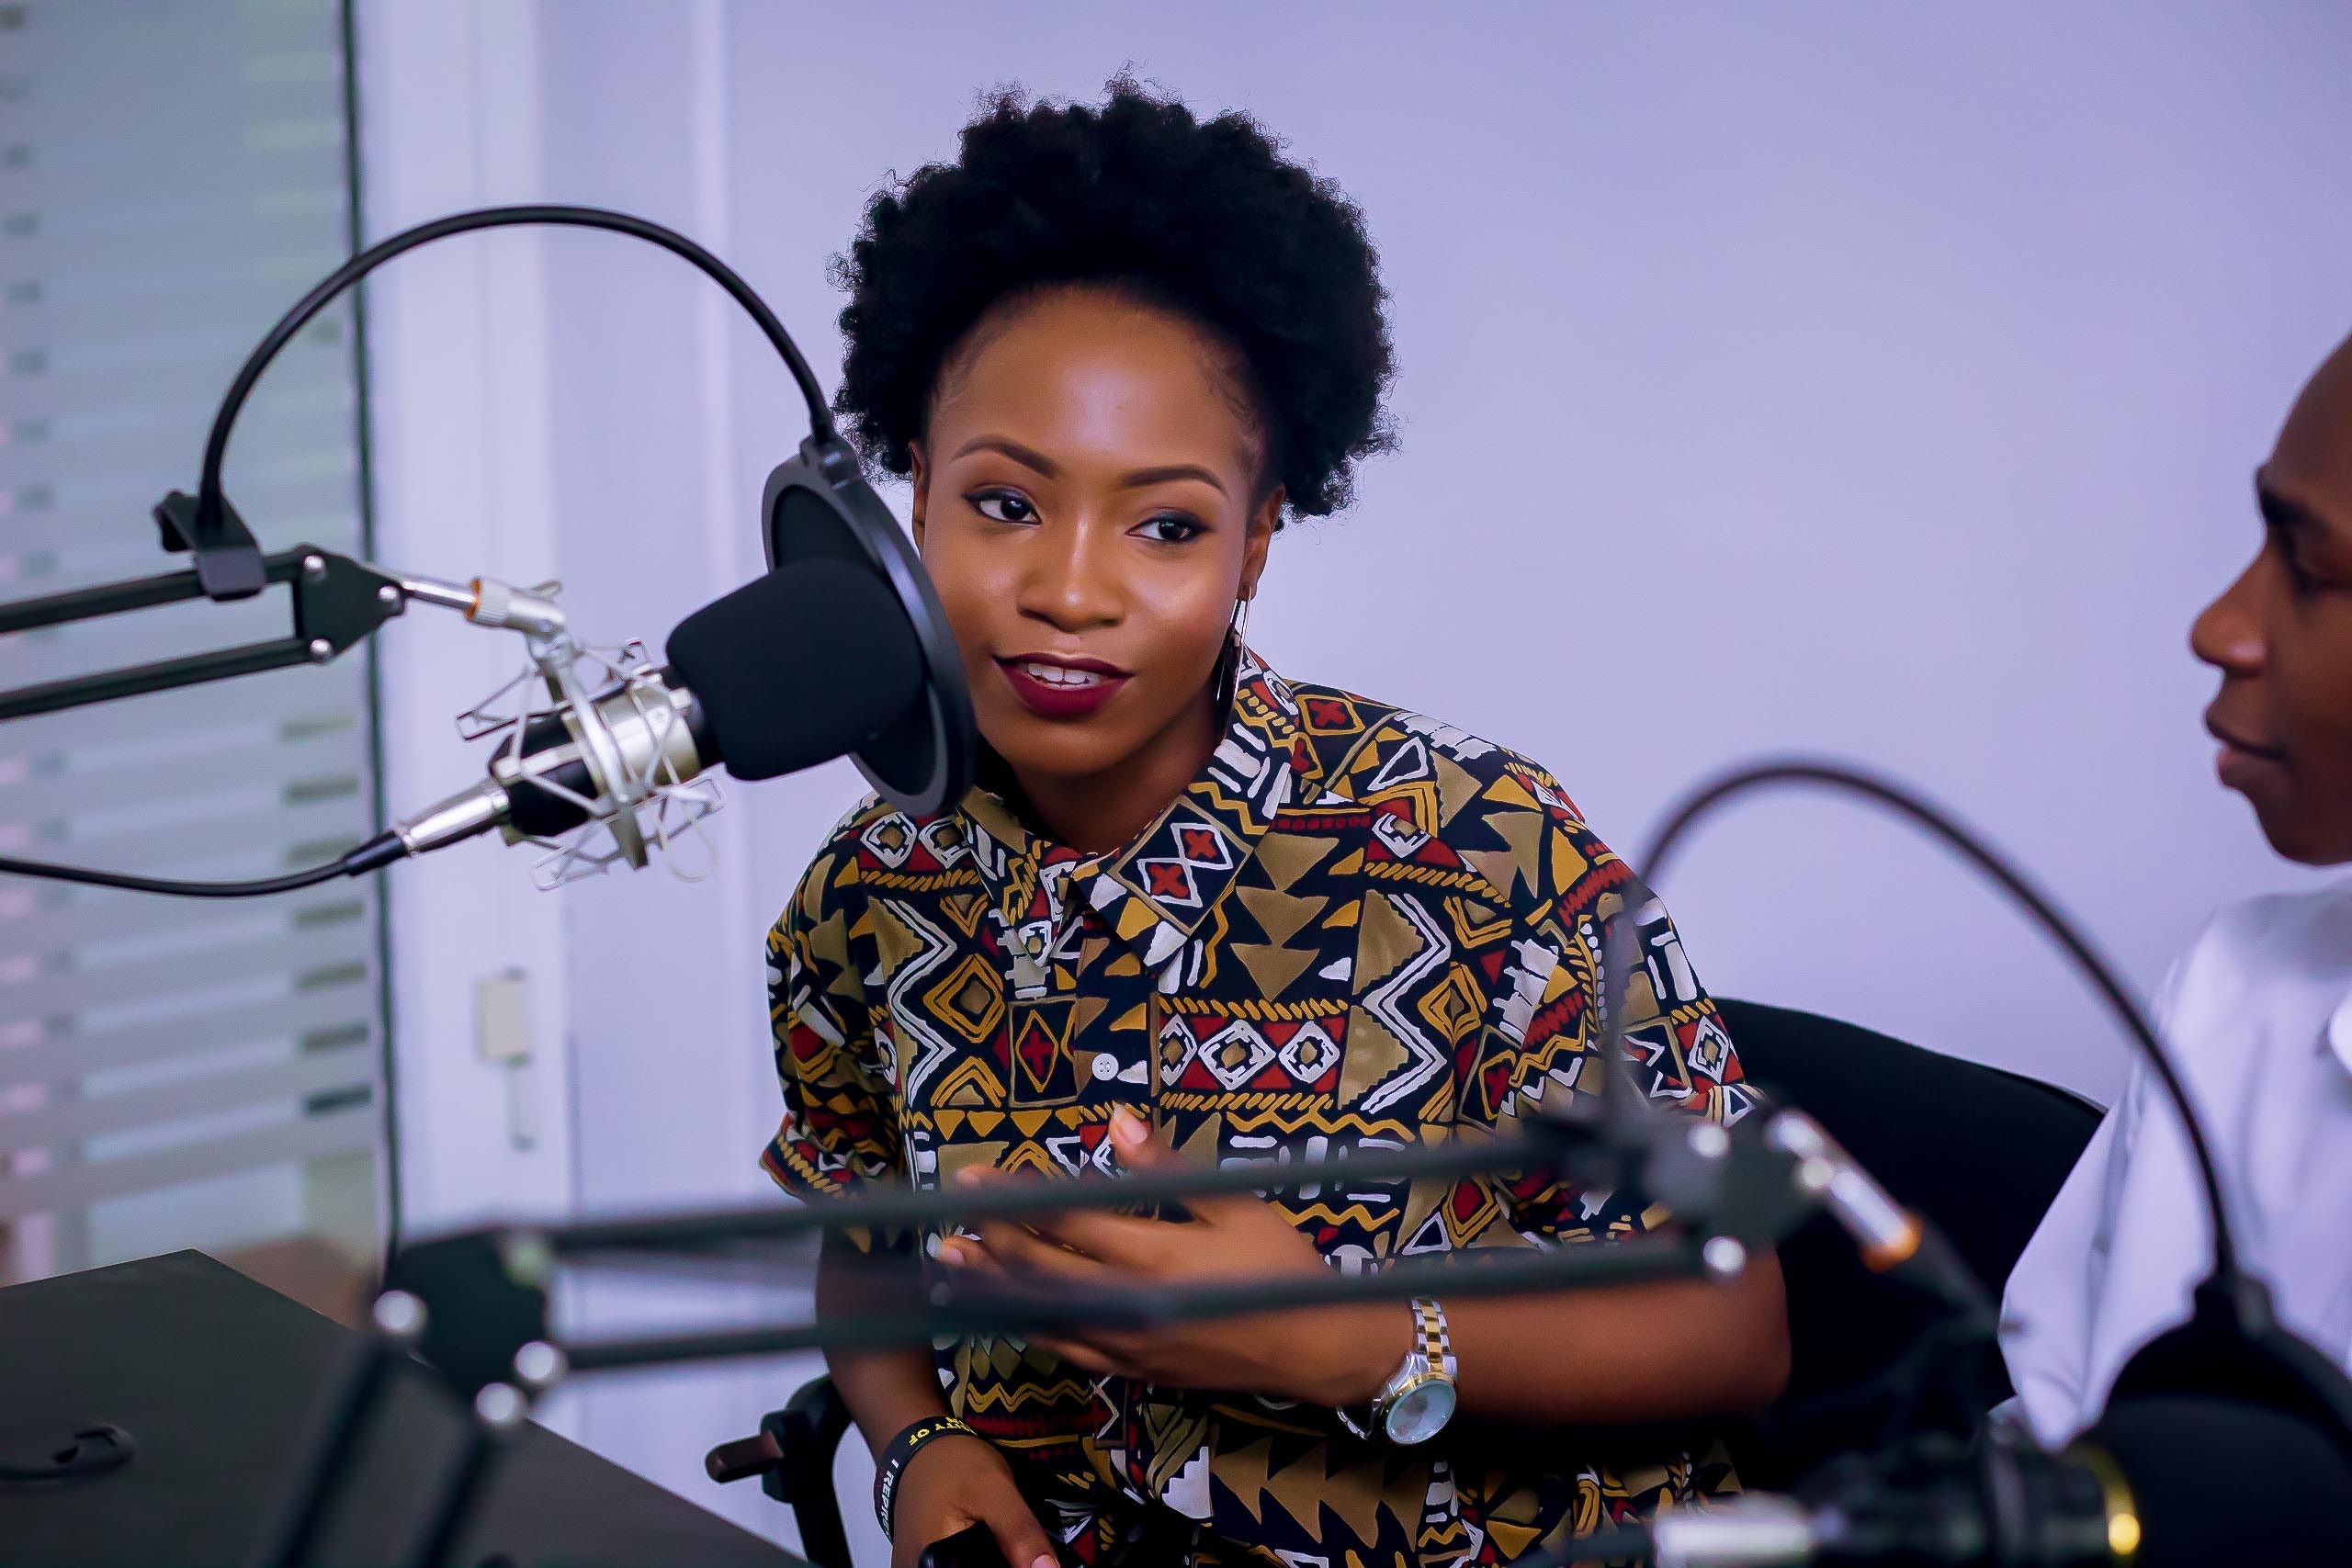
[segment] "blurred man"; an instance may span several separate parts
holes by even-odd
[[[2157,1017],[2213,1144],[2248,1269],[2267,1280],[2284,1324],[2339,1361],[2352,1363],[2352,883],[2259,898],[2222,910],[2173,970],[2158,999]],[[2205,721],[2219,743],[2219,780],[2247,797],[2276,852],[2310,866],[2352,862],[2352,340],[2346,340],[2303,389],[2256,480],[2264,537],[2253,562],[2194,623],[2192,649],[2222,678]],[[2023,1416],[2042,1442],[2062,1443],[2096,1419],[2118,1373],[2136,1348],[2188,1316],[2190,1292],[2211,1269],[2211,1228],[2184,1133],[2144,1066],[2139,1066],[2054,1202],[2007,1284],[2006,1350]]]

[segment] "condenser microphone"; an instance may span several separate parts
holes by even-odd
[[[400,822],[344,859],[353,874],[497,829],[514,840],[549,840],[591,820],[630,813],[653,790],[680,786],[718,767],[747,782],[770,778],[856,751],[925,699],[925,660],[899,596],[874,571],[821,558],[782,565],[688,615],[667,639],[667,667],[639,669],[582,703],[567,702],[527,718],[491,761],[490,778]]]

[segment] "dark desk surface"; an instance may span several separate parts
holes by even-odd
[[[137,1458],[110,1474],[61,1483],[0,1485],[0,1559],[12,1568],[251,1562],[296,1449],[317,1430],[322,1396],[355,1334],[197,1252],[184,1252],[0,1290],[0,1423],[100,1421],[125,1427],[137,1441]],[[798,1559],[550,1432],[533,1426],[508,1452],[455,1558],[462,1564],[707,1564],[749,1568],[799,1568]],[[341,1568],[398,1563],[422,1527],[419,1501],[463,1429],[456,1405],[424,1366],[403,1364],[319,1555]]]

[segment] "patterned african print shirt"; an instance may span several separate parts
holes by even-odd
[[[1191,787],[1125,851],[1090,858],[1027,833],[996,797],[977,791],[959,810],[925,821],[870,801],[845,819],[812,864],[768,943],[784,1121],[763,1162],[793,1192],[836,1194],[864,1179],[934,1187],[968,1164],[1061,1175],[1113,1170],[1107,1123],[1114,1106],[1131,1106],[1181,1148],[1231,1158],[1341,1154],[1495,1128],[1577,1093],[1595,1032],[1600,921],[1615,910],[1623,873],[1550,774],[1520,757],[1443,724],[1333,689],[1288,682],[1248,658],[1224,740]],[[1193,1561],[1374,1565],[1504,1563],[1594,1526],[1736,1488],[1719,1450],[1606,1464],[1521,1444],[1498,1458],[1476,1446],[1472,1415],[1423,1448],[1379,1446],[1350,1436],[1332,1414],[1259,1398],[1097,1382],[1016,1338],[969,1338],[941,1355],[953,1409],[999,1445],[1074,1561],[1105,1562],[1125,1529],[1173,1526]],[[1278,1201],[1283,1213],[1343,1269],[1465,1248],[1547,1247],[1629,1236],[1665,1219],[1629,1195],[1577,1191],[1543,1176],[1374,1183]],[[1754,1104],[1732,1046],[1661,909],[1636,916],[1647,976],[1633,981],[1626,1040],[1633,1073],[1653,1096],[1726,1123]]]

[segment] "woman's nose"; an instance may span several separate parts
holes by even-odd
[[[1061,528],[1041,531],[1031,571],[1025,572],[1018,607],[1026,614],[1047,622],[1061,631],[1075,633],[1115,623],[1125,601],[1115,573],[1114,548],[1082,521]]]

